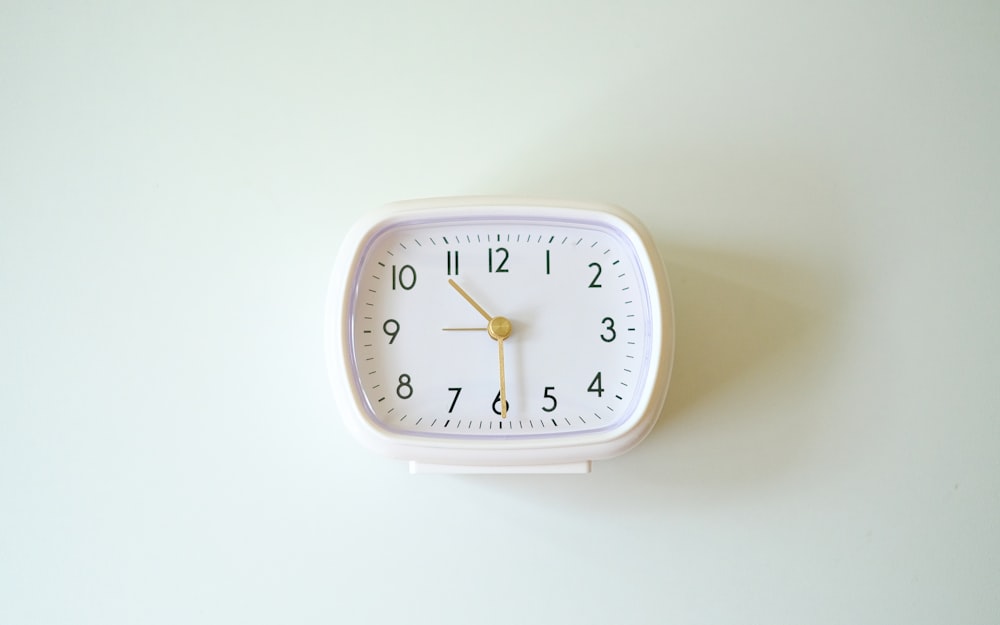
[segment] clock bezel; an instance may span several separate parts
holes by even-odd
[[[329,373],[339,411],[348,430],[366,447],[390,457],[438,466],[456,466],[505,468],[571,464],[618,456],[635,446],[653,429],[665,400],[673,362],[674,336],[672,300],[666,272],[651,235],[635,217],[620,207],[604,204],[515,197],[476,196],[415,200],[393,203],[362,217],[347,233],[341,245],[330,280],[326,313],[326,350]],[[631,414],[609,430],[558,433],[544,438],[465,438],[435,437],[388,430],[368,414],[363,393],[354,380],[351,347],[351,303],[359,264],[371,239],[386,229],[418,221],[429,222],[468,218],[472,213],[478,218],[514,219],[525,218],[596,224],[614,229],[632,245],[646,286],[650,317],[662,321],[651,328],[647,380]]]

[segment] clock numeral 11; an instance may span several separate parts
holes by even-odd
[[[453,251],[449,250],[447,253],[447,275],[459,275],[459,254],[457,250]]]

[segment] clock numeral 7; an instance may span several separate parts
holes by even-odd
[[[451,403],[447,413],[451,414],[454,409],[463,387],[449,387],[448,390],[454,392],[454,396]]]

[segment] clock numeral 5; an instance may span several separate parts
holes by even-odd
[[[397,270],[397,266],[392,264],[392,289],[396,290],[397,284],[404,290],[411,290],[415,285],[417,275],[413,266],[409,265],[404,265]]]
[[[557,400],[555,396],[550,393],[556,387],[547,386],[544,390],[544,398],[551,400],[551,403],[549,407],[542,407],[542,410],[546,412],[551,412],[555,410],[557,405]]]

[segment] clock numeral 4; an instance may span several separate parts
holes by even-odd
[[[597,393],[598,397],[602,397],[604,390],[602,383],[602,376],[601,372],[597,372],[595,376],[588,387],[588,392],[592,392]]]

